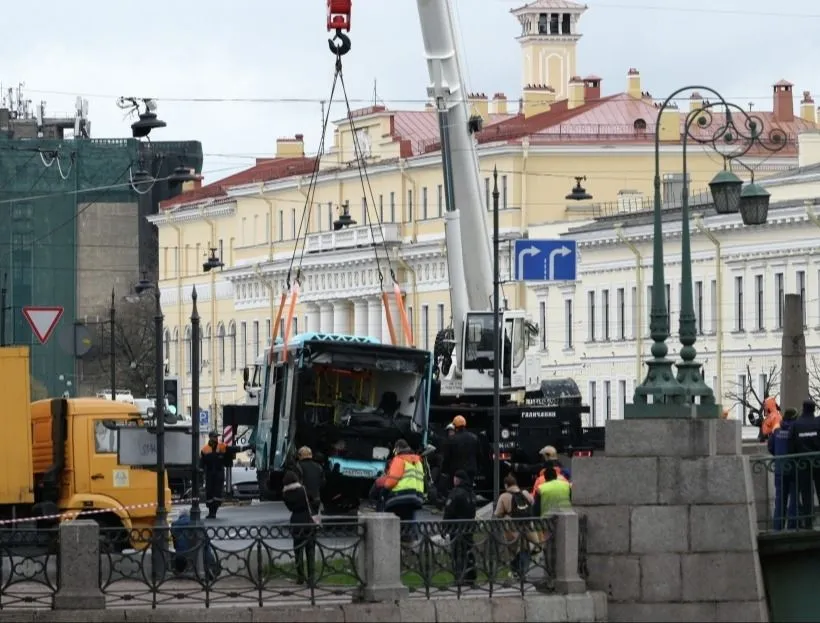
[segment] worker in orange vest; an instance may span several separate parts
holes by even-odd
[[[569,482],[569,478],[558,457],[557,450],[552,446],[546,446],[539,451],[539,454],[544,461],[544,465],[535,481],[532,492],[534,498],[538,491],[540,486],[546,482],[546,478],[545,473],[547,469],[551,469],[555,471],[557,478],[562,481]]]
[[[782,415],[774,397],[769,397],[764,400],[763,406],[764,418],[761,427],[761,436],[766,440],[776,430],[781,427],[782,419]]]

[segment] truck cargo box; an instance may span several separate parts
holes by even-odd
[[[32,460],[32,439],[30,409],[31,401],[29,367],[29,347],[0,347],[0,377],[3,389],[0,395],[0,427],[7,442],[0,456],[0,504],[25,504],[34,502]]]

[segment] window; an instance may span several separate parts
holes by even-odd
[[[703,281],[695,281],[695,290],[694,294],[695,300],[694,302],[695,306],[696,321],[697,327],[697,334],[703,335]]]
[[[555,13],[550,15],[550,34],[559,34],[559,14]]]
[[[490,178],[485,176],[484,181],[485,203],[485,207],[488,212],[491,206],[490,197],[491,197],[490,186]]]
[[[269,317],[266,321],[266,330],[265,339],[266,347],[270,347],[272,344],[272,321]]]
[[[672,333],[671,329],[672,325],[671,320],[671,311],[672,307],[671,294],[671,284],[666,284],[666,297],[667,319],[667,327],[670,334]]]
[[[650,285],[646,287],[646,299],[645,303],[646,313],[645,317],[651,321],[643,324],[651,325],[652,296],[653,292],[653,287]],[[649,326],[646,327],[647,335],[649,331]]]
[[[384,205],[383,198],[384,200],[383,194],[379,194],[379,202],[378,206],[379,212],[379,218],[380,222],[384,222]]]
[[[737,375],[737,381],[736,386],[738,395],[742,397],[746,396],[748,388],[747,387],[747,374]],[[742,423],[746,421],[744,409],[744,405],[740,403],[736,405],[736,416]]]
[[[422,188],[422,220],[428,220],[428,189],[426,186]]]
[[[261,344],[260,337],[260,328],[259,321],[253,321],[253,342],[254,362],[260,355],[260,348]]]
[[[414,317],[414,310],[412,306],[408,306],[407,309],[408,324],[409,324],[411,332],[417,338],[417,332],[415,328]]]
[[[572,299],[566,299],[564,303],[565,305],[565,348],[569,350],[573,348],[573,303]]]
[[[625,340],[625,328],[626,322],[625,315],[626,311],[625,306],[625,288],[618,288],[616,292],[616,307],[617,339],[621,340]]]
[[[292,320],[292,326],[291,335],[297,335],[298,333],[298,317],[293,316],[295,317]]]
[[[244,246],[247,242],[247,218],[242,216],[241,223],[241,227],[240,236],[241,244]],[[186,262],[187,260],[187,252],[186,254]]]
[[[95,454],[117,454],[118,450],[118,433],[117,429],[107,427],[102,420],[96,420],[94,425],[95,427]]]
[[[437,306],[437,331],[442,331],[445,326],[445,309],[444,304],[440,303]]]
[[[776,273],[775,276],[776,311],[776,329],[783,329],[784,304],[784,273]]]
[[[803,322],[803,326],[806,327],[807,325],[806,298],[806,272],[802,270],[797,272],[797,288],[800,298]]]
[[[192,342],[192,338],[191,327],[189,326],[185,328],[184,341],[184,351],[186,363],[186,370],[187,374],[191,374],[192,370],[192,352],[191,348]]]
[[[508,180],[507,175],[501,175],[501,209],[507,210],[508,206]]]
[[[611,381],[607,380],[604,383],[604,396],[605,400],[604,409],[604,414],[606,421],[612,418],[611,411],[612,406],[611,393]]]
[[[562,34],[566,35],[571,34],[571,14],[565,12],[562,16]]]
[[[595,296],[595,292],[591,290],[588,294],[588,329],[589,341],[594,342],[596,339],[595,320],[596,322]]]
[[[437,216],[442,218],[443,214],[443,205],[444,201],[443,194],[443,185],[439,184],[437,188]]]
[[[237,345],[236,326],[234,320],[229,323],[228,336],[230,352],[231,370],[234,371],[237,369]]]
[[[735,331],[739,332],[744,330],[743,285],[743,276],[735,276]]]
[[[421,320],[422,342],[424,350],[429,350],[429,305],[423,305],[421,310],[422,314]]]
[[[757,275],[755,278],[755,329],[761,331],[765,329],[764,312],[765,308],[764,303],[764,275]]]
[[[220,322],[217,328],[217,345],[219,364],[219,371],[224,373],[225,369],[226,354],[225,351],[225,329],[224,324]]]
[[[243,321],[240,324],[241,357],[243,367],[247,367],[248,363],[247,349],[248,343],[247,322]]]
[[[494,361],[495,337],[493,313],[469,313],[467,317],[466,328],[464,369],[473,370],[494,370]]]
[[[718,304],[719,304],[717,292],[717,281],[713,279],[710,284],[710,313],[711,329],[712,333],[717,333],[718,311]]]
[[[626,401],[627,387],[626,380],[619,380],[619,408],[620,416],[623,420],[624,416],[625,406]]]
[[[282,340],[284,340],[285,330],[285,320],[284,318],[280,318],[279,324],[278,335]]]
[[[590,414],[591,426],[595,427],[597,423],[597,381],[589,381],[589,392]]]
[[[284,238],[284,211],[280,209],[278,213],[278,240],[283,242]]]
[[[546,302],[542,300],[539,304],[539,325],[540,330],[539,334],[540,338],[540,346],[542,350],[547,350],[547,338],[546,323],[547,319]]]
[[[635,339],[639,335],[640,329],[639,325],[640,319],[640,313],[638,297],[638,291],[636,286],[631,287],[632,316],[632,338]]]
[[[327,230],[332,232],[333,228],[332,220],[333,222],[333,213],[332,202],[328,202],[327,207]]]
[[[762,401],[767,397],[767,393],[768,375],[764,373],[759,375],[758,380],[758,395]]]
[[[368,208],[367,201],[366,197],[362,197],[361,207],[362,209],[362,219],[361,224],[366,226],[368,219]]]
[[[602,292],[602,322],[603,326],[602,331],[604,341],[609,341],[610,337],[610,316],[609,293],[609,289],[604,289]]]
[[[395,192],[390,192],[389,200],[390,204],[389,206],[390,212],[390,222],[393,223],[395,222],[395,212],[396,208],[395,199]]]
[[[412,189],[407,191],[407,222],[414,222],[414,212],[413,193]]]

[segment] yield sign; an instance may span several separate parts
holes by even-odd
[[[42,344],[46,343],[53,332],[63,313],[64,307],[49,307],[27,306],[22,308],[22,312],[36,336]]]

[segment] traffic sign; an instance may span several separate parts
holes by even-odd
[[[199,421],[200,429],[203,427],[207,427],[209,422],[209,410],[201,410],[199,416]]]
[[[22,308],[22,313],[30,325],[34,333],[41,343],[45,344],[48,340],[56,327],[64,311],[64,307],[52,307],[26,306]]]
[[[514,276],[516,281],[576,281],[577,269],[577,245],[575,240],[545,240],[517,239],[514,245]]]

